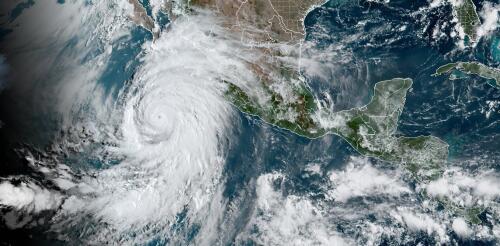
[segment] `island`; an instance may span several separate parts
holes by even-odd
[[[286,59],[300,59],[300,49],[305,37],[304,18],[316,6],[323,4],[326,0],[179,0],[165,2],[162,12],[167,13],[174,26],[176,19],[191,15],[206,14],[217,17],[214,23],[228,31],[225,38],[243,42],[248,51],[255,55],[255,60],[243,61],[256,78],[245,82],[220,79],[223,94],[227,101],[248,117],[255,117],[277,128],[311,139],[320,138],[326,135],[336,135],[343,139],[359,154],[388,162],[405,169],[417,186],[424,185],[440,178],[447,164],[449,144],[434,136],[406,136],[398,132],[398,123],[405,106],[407,95],[414,82],[408,78],[395,78],[375,83],[370,101],[363,106],[335,112],[329,103],[319,98],[309,86],[309,81],[305,78],[296,64],[287,63]],[[429,196],[425,189],[418,191],[421,198],[443,208],[449,213],[465,218],[470,224],[482,224],[481,214],[488,208],[482,205],[463,206],[443,197]],[[477,28],[481,24],[472,0],[452,1],[454,14],[457,18],[460,26],[471,42],[477,42]],[[476,62],[457,62],[444,65],[437,69],[435,76],[449,73],[454,70],[470,74],[475,74],[499,83],[499,70]],[[134,6],[133,21],[151,31],[155,40],[157,36],[154,30],[160,30],[154,22],[154,13],[149,17],[138,0],[129,0]]]
[[[445,74],[449,74],[453,72],[453,71],[457,71],[462,72],[469,75],[476,75],[489,80],[494,81],[493,85],[500,87],[500,69],[489,67],[481,63],[477,62],[455,62],[453,63],[449,63],[439,67],[433,76],[439,76]],[[453,76],[449,78],[454,79]]]
[[[371,157],[401,166],[412,176],[417,184],[424,184],[441,177],[448,158],[448,144],[435,136],[405,136],[398,132],[398,122],[404,108],[407,94],[414,82],[408,78],[395,78],[378,82],[374,85],[371,100],[363,106],[341,111],[333,111],[328,104],[317,97],[309,87],[308,82],[296,67],[284,62],[289,54],[284,54],[278,47],[284,45],[291,49],[299,49],[305,35],[304,18],[316,6],[323,4],[326,0],[306,0],[302,1],[288,0],[181,0],[166,2],[163,9],[172,21],[184,15],[197,14],[200,9],[211,9],[214,14],[222,17],[222,23],[216,23],[227,29],[229,35],[237,37],[238,41],[246,42],[256,57],[262,57],[254,61],[247,61],[247,66],[255,75],[257,79],[245,85],[238,84],[234,81],[219,80],[224,87],[224,96],[233,106],[246,115],[259,118],[264,122],[279,128],[310,139],[318,138],[331,134],[339,136],[362,155]],[[454,13],[465,33],[474,43],[476,39],[476,30],[480,22],[474,3],[470,0],[464,0],[453,4]],[[496,80],[498,86],[499,70],[477,63],[449,63],[437,69],[436,75],[447,73],[454,69]],[[421,195],[441,204],[446,210],[466,218],[472,224],[482,223],[478,216],[483,211],[482,207],[464,207],[442,198],[431,199],[423,190]],[[136,16],[144,17],[144,11],[136,7]],[[137,21],[138,23],[151,28],[147,21]]]
[[[307,138],[318,138],[328,134],[334,134],[343,138],[356,150],[363,155],[402,165],[418,180],[427,181],[439,177],[447,160],[448,152],[448,145],[437,137],[429,136],[417,136],[413,137],[401,136],[397,132],[398,121],[404,107],[407,93],[413,83],[411,79],[397,78],[376,83],[371,101],[363,107],[334,112],[317,99],[309,88],[307,82],[298,69],[285,62],[288,54],[284,54],[275,43],[286,44],[291,49],[299,49],[305,35],[304,20],[306,15],[316,6],[323,4],[326,0],[306,0],[302,1],[284,0],[248,0],[244,1],[234,0],[184,0],[164,5],[165,12],[169,13],[171,19],[175,19],[183,14],[196,13],[197,9],[211,9],[214,14],[222,16],[222,24],[231,34],[235,34],[242,42],[259,45],[250,46],[254,53],[259,55],[260,59],[247,63],[248,67],[257,76],[257,81],[245,86],[236,84],[231,81],[221,81],[226,87],[225,95],[228,101],[242,112],[257,117],[268,123]],[[137,16],[145,17],[144,11],[135,6]],[[143,20],[140,24],[145,25]]]

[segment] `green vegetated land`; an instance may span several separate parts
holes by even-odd
[[[247,114],[259,117],[264,121],[302,136],[310,138],[316,138],[329,134],[339,135],[361,154],[387,161],[400,164],[410,172],[418,183],[426,183],[441,177],[448,155],[448,144],[434,136],[423,136],[415,137],[397,136],[396,132],[398,121],[405,104],[406,94],[412,85],[412,80],[397,78],[376,83],[371,101],[362,107],[337,112],[333,112],[323,108],[319,108],[313,95],[305,86],[299,85],[292,88],[296,100],[288,100],[282,97],[276,92],[269,88],[265,90],[268,94],[269,100],[262,104],[257,98],[253,98],[241,88],[229,82],[225,81],[227,85],[226,97],[240,110]],[[473,225],[482,223],[478,216],[485,210],[481,207],[464,207],[445,198],[437,198],[436,201],[443,205],[447,210],[464,217]],[[424,191],[423,195],[427,196]]]
[[[464,0],[458,5],[454,5],[454,11],[459,23],[463,29],[464,33],[473,41],[475,41],[477,37],[476,32],[477,27],[481,24],[479,17],[476,11],[476,8],[472,0]]]
[[[266,89],[269,99],[263,104],[256,98],[252,98],[249,94],[234,84],[227,82],[228,87],[226,95],[230,102],[243,112],[260,118],[266,122],[308,138],[316,138],[328,134],[336,134],[343,138],[361,154],[387,161],[401,163],[417,178],[421,180],[429,180],[439,176],[448,156],[448,145],[437,137],[429,136],[409,137],[397,136],[396,132],[399,118],[404,107],[407,92],[412,84],[412,80],[398,78],[376,83],[371,101],[365,106],[337,112],[318,107],[313,95],[304,85],[294,86],[292,90],[295,100],[287,100],[272,90]]]
[[[454,63],[449,63],[442,66],[437,69],[434,76],[437,76],[445,74],[449,74],[456,70],[457,71],[462,72],[466,74],[473,75],[477,75],[483,78],[490,80],[495,81],[494,85],[500,87],[500,69],[489,67],[485,65],[478,62],[456,62]]]

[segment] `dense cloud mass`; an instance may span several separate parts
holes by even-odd
[[[0,220],[0,244],[50,245],[54,244],[187,245],[357,245],[498,244],[500,239],[499,110],[500,52],[499,5],[489,1],[471,2],[481,22],[474,26],[475,40],[457,15],[465,1],[361,1],[357,2],[305,0],[296,5],[294,1],[172,1],[166,0],[36,1],[8,1],[0,3]],[[441,146],[439,159],[422,151]],[[455,62],[473,62],[470,70],[461,70]],[[375,86],[380,80],[388,86]]]

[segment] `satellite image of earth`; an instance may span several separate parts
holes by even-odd
[[[4,0],[0,2],[0,245],[500,245],[500,2],[496,0],[64,0]]]

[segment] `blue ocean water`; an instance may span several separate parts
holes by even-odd
[[[494,61],[500,63],[500,36],[495,36],[491,44],[491,53]]]
[[[306,41],[314,42],[318,50],[337,43],[343,45],[351,61],[333,66],[330,81],[319,81],[313,77],[308,80],[317,95],[326,90],[333,95],[337,111],[362,105],[369,102],[375,82],[398,77],[408,77],[414,79],[413,87],[408,94],[405,108],[400,120],[398,130],[400,134],[408,136],[433,135],[441,138],[450,144],[450,161],[481,155],[489,156],[482,164],[494,167],[500,158],[498,154],[498,113],[487,117],[482,111],[487,100],[497,100],[500,96],[499,90],[478,77],[466,76],[466,80],[450,80],[432,75],[439,66],[456,60],[469,60],[471,56],[486,63],[490,60],[498,61],[498,38],[482,42],[480,47],[464,52],[449,53],[455,48],[454,40],[447,39],[436,42],[432,39],[430,31],[419,36],[419,31],[429,22],[418,21],[410,14],[426,4],[402,1],[391,3],[391,7],[370,2],[356,3],[332,1],[311,12],[305,20],[308,33]],[[336,136],[328,136],[318,139],[307,139],[268,125],[253,117],[239,113],[239,128],[233,129],[237,138],[229,150],[224,170],[225,184],[224,195],[229,201],[244,200],[233,225],[236,231],[243,230],[256,200],[252,184],[261,174],[276,172],[284,173],[288,179],[276,184],[283,193],[308,197],[319,202],[324,199],[324,185],[329,177],[325,175],[303,175],[307,164],[316,163],[325,171],[342,168],[351,157],[360,155],[342,139]],[[111,61],[101,81],[111,91],[124,85],[138,65],[139,45],[152,37],[142,29],[138,28],[129,39],[113,50]],[[178,214],[178,223],[173,227],[186,242],[191,242],[197,234],[197,225],[188,226],[185,212]],[[435,243],[430,235],[421,232],[414,238],[415,243]],[[436,23],[441,18],[451,18],[450,14],[442,16],[445,11],[438,9],[431,23]],[[160,245],[166,243],[165,238],[151,240],[150,245]],[[389,164],[373,159],[373,163],[386,168],[394,168]],[[339,223],[338,228],[348,233],[348,226]],[[393,239],[387,237],[382,243],[390,244]],[[324,35],[318,35],[317,26],[321,28]],[[358,29],[352,27],[362,23]]]
[[[140,61],[142,46],[146,41],[152,40],[152,33],[141,27],[134,27],[130,36],[126,36],[119,39],[113,44],[111,55],[108,62],[106,64],[106,68],[99,80],[105,90],[105,94],[107,97],[109,93],[113,93],[113,95],[116,99],[118,91],[125,86],[125,82],[131,80],[133,75],[140,63]]]
[[[20,16],[25,9],[29,8],[35,4],[36,3],[32,0],[28,0],[17,4],[14,9],[10,12],[9,18],[9,22],[11,22],[15,20],[18,16]]]
[[[500,90],[489,81],[475,76],[465,76],[464,79],[450,80],[445,76],[439,77],[432,76],[438,67],[449,62],[458,61],[478,60],[492,67],[498,67],[500,40],[496,37],[482,40],[476,47],[456,52],[456,41],[449,37],[435,41],[430,30],[420,33],[427,25],[452,18],[450,10],[445,7],[433,10],[432,18],[423,20],[416,18],[412,13],[425,5],[424,1],[391,1],[390,6],[369,2],[353,2],[332,1],[311,12],[305,20],[308,33],[306,41],[315,42],[316,48],[322,49],[331,45],[341,44],[345,52],[350,55],[348,63],[340,63],[332,69],[331,81],[315,81],[311,77],[309,82],[317,96],[326,91],[333,95],[337,111],[365,104],[370,100],[373,86],[376,82],[397,77],[413,78],[413,87],[408,94],[405,108],[399,122],[398,131],[401,135],[409,136],[434,135],[446,141],[450,146],[449,163],[466,166],[471,172],[478,168],[491,168],[498,169],[500,142],[498,142],[500,117],[498,113],[486,114],[487,102],[496,101],[500,98]],[[323,171],[341,168],[348,158],[358,154],[344,141],[334,136],[328,136],[323,139],[309,140],[274,130],[278,140],[267,152],[272,157],[262,169],[269,173],[278,170],[287,174],[288,179],[282,189],[289,194],[298,194],[312,197],[316,194],[324,194],[317,188],[326,181],[321,177],[303,178],[303,170],[307,163],[316,162],[320,163]],[[434,243],[433,239],[424,233],[420,233],[415,239],[414,243]],[[466,163],[472,159],[479,160],[479,165],[468,167]],[[490,244],[493,242],[461,241],[463,243]],[[371,160],[379,165],[388,167],[383,162]],[[252,169],[246,166],[245,176]],[[258,157],[254,157],[241,162],[247,162]],[[391,238],[386,239],[385,243],[390,244]],[[455,235],[456,240],[462,240]]]
[[[456,80],[432,76],[436,68],[448,62],[475,59],[492,66],[498,66],[500,59],[500,40],[498,36],[481,41],[477,47],[460,52],[452,52],[456,48],[455,40],[448,38],[433,40],[431,28],[424,28],[450,17],[449,7],[436,8],[427,20],[411,14],[426,5],[426,1],[391,1],[390,5],[375,3],[371,1],[352,2],[333,0],[311,12],[305,20],[307,31],[306,42],[314,43],[314,49],[321,50],[336,44],[343,48],[336,56],[347,60],[338,59],[333,63],[327,80],[312,77],[307,78],[316,95],[326,92],[332,95],[336,111],[364,105],[370,100],[375,82],[398,77],[408,77],[414,79],[413,87],[408,94],[405,108],[399,122],[399,134],[408,136],[433,135],[445,140],[450,146],[450,161],[455,162],[480,157],[480,165],[498,168],[500,143],[498,143],[500,114],[484,114],[488,107],[487,102],[500,99],[500,90],[479,77],[469,76]],[[233,225],[235,233],[244,230],[256,201],[255,180],[263,174],[279,172],[287,177],[273,184],[285,195],[298,195],[333,210],[325,200],[325,185],[328,181],[327,171],[343,169],[352,156],[362,157],[340,137],[332,135],[316,139],[308,139],[264,123],[257,118],[238,113],[236,128],[232,129],[235,137],[227,153],[223,174],[225,182],[223,195],[229,202],[240,201],[241,206],[235,216]],[[153,39],[153,35],[141,27],[134,27],[130,36],[124,36],[113,43],[110,58],[98,82],[108,95],[119,101],[118,92],[127,87],[141,63],[142,44]],[[87,155],[93,151],[91,144],[88,152],[76,153],[64,161],[76,168],[103,169],[120,163],[120,160]],[[178,214],[171,229],[176,238],[188,244],[193,243],[201,227],[190,223],[186,210]],[[412,238],[414,244],[435,244],[434,238],[425,232],[402,235]],[[334,221],[337,231],[354,235],[353,226],[344,221]],[[323,172],[319,175],[306,175],[305,168],[311,164],[317,164]],[[169,238],[158,237],[151,240],[148,245],[162,245],[173,243]],[[367,158],[375,165],[390,170],[396,166],[371,158]],[[169,22],[165,13],[159,13],[157,21],[164,30]],[[97,47],[86,57],[90,59],[105,51],[103,47]],[[388,237],[382,239],[381,245],[391,245],[396,239]],[[370,221],[377,221],[375,214],[367,214],[362,218]],[[143,4],[150,16],[152,11],[148,0],[143,0]],[[363,202],[354,200],[352,206],[363,206]],[[67,50],[71,50],[75,42],[70,41],[67,45]],[[457,235],[452,235],[455,239],[460,240]]]
[[[406,136],[434,135],[449,141],[452,157],[476,154],[479,148],[488,153],[491,158],[498,160],[498,153],[494,153],[500,146],[494,139],[498,134],[499,114],[492,114],[488,117],[482,111],[487,101],[497,100],[500,96],[499,89],[489,84],[492,82],[475,76],[466,76],[459,80],[448,80],[446,76],[438,77],[431,76],[439,66],[453,61],[470,60],[478,60],[494,67],[498,64],[499,44],[498,37],[482,40],[477,47],[460,52],[451,52],[455,46],[453,39],[447,39],[436,42],[432,38],[430,33],[420,32],[427,25],[439,20],[452,18],[450,11],[433,10],[437,15],[429,15],[435,19],[420,21],[410,14],[426,3],[391,2],[391,6],[379,5],[375,8],[376,3],[367,2],[363,4],[332,1],[312,12],[306,20],[309,35],[308,39],[313,40],[321,46],[327,46],[333,43],[343,43],[352,53],[355,62],[362,64],[364,76],[349,77],[348,83],[355,83],[357,92],[341,91],[347,95],[336,99],[347,100],[354,98],[359,101],[346,103],[350,106],[368,102],[372,92],[372,87],[376,82],[397,77],[407,77],[413,79],[413,86],[408,95],[405,109],[401,117],[398,130]],[[333,87],[346,82],[342,81],[344,74],[341,72],[332,76]],[[315,27],[321,27],[328,35],[315,35]],[[356,68],[347,70],[352,74],[360,74]],[[364,28],[352,28],[362,22]],[[347,37],[356,36],[357,38],[345,42]]]

